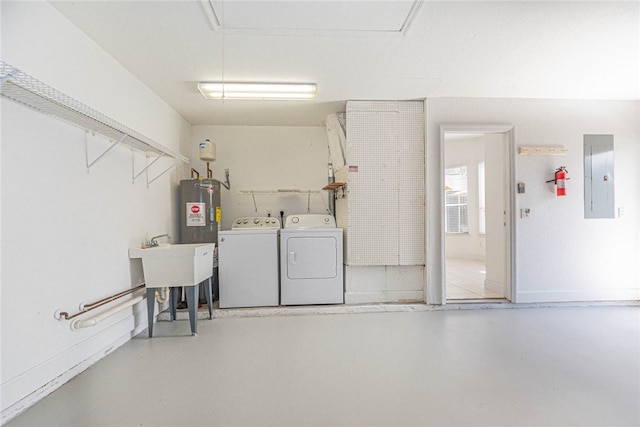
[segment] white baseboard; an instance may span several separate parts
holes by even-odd
[[[537,291],[520,291],[516,293],[515,303],[537,303],[560,302],[586,302],[609,301],[635,301],[640,300],[640,288],[635,288],[631,289],[627,288],[625,289],[610,289],[588,290],[577,291],[569,290]]]

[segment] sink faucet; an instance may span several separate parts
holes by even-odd
[[[166,237],[169,239],[170,237],[167,233],[160,235],[152,237],[148,243],[147,246],[150,247],[155,247],[159,245],[157,241],[157,239],[161,238],[162,237]]]

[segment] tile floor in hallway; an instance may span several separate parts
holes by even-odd
[[[485,262],[473,260],[453,259],[447,258],[446,263],[446,294],[447,300],[482,299],[495,299],[504,298],[501,293],[485,288],[484,283],[486,274],[485,271]]]
[[[158,322],[153,339],[147,339],[145,331],[9,423],[9,427],[66,426],[232,426],[236,425],[337,426],[371,425],[386,426],[410,425],[459,426],[639,426],[640,420],[640,310],[638,306],[606,306],[467,310],[229,318],[199,321],[197,337],[190,336],[188,321]]]

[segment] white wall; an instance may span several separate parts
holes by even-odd
[[[640,255],[639,217],[640,201],[639,187],[640,177],[640,103],[636,101],[585,101],[433,98],[428,100],[427,129],[427,208],[428,263],[428,302],[441,301],[441,253],[436,243],[441,237],[440,125],[445,124],[510,124],[514,125],[515,145],[564,145],[570,152],[565,156],[515,156],[514,180],[524,182],[527,187],[526,194],[516,195],[516,209],[531,208],[531,217],[527,219],[516,218],[515,278],[517,287],[516,302],[620,300],[640,299],[640,284],[638,266]],[[624,207],[625,213],[622,218],[591,220],[583,219],[583,134],[614,134],[617,207]],[[552,178],[554,170],[561,165],[566,166],[572,178],[568,183],[568,197],[557,198],[545,181]]]
[[[214,178],[224,182],[224,169],[230,169],[231,190],[222,189],[221,201],[222,207],[222,229],[230,229],[234,219],[245,216],[266,216],[270,212],[272,216],[280,218],[280,210],[285,210],[285,215],[308,213],[327,213],[328,201],[326,192],[311,195],[290,193],[276,193],[282,189],[294,189],[318,191],[327,184],[328,145],[325,127],[203,126],[193,126],[192,131],[192,138],[190,142],[183,144],[183,153],[192,159],[191,165],[206,178],[206,163],[201,161],[198,154],[198,144],[208,138],[217,145],[216,161],[210,163]],[[256,212],[252,195],[239,194],[239,191],[277,191],[273,194],[255,194],[255,200],[258,211]]]
[[[1,103],[2,113],[2,302],[1,396],[3,421],[9,419],[72,375],[120,345],[146,326],[145,303],[123,312],[90,329],[71,331],[68,321],[55,320],[54,313],[59,309],[75,313],[80,302],[91,302],[130,288],[143,280],[139,263],[128,260],[128,249],[156,233],[173,232],[177,223],[173,206],[176,171],[165,175],[147,188],[143,180],[131,184],[132,152],[125,148],[116,148],[86,174],[84,149],[85,131],[3,99]],[[181,140],[190,138],[188,124],[161,100],[45,2],[2,2],[2,59],[21,70],[173,150],[179,151]],[[90,158],[95,157],[109,144],[98,137],[89,136]],[[141,168],[145,161],[143,154],[135,154],[136,168]]]

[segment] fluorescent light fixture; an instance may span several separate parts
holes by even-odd
[[[199,82],[198,89],[206,99],[245,99],[249,100],[253,99],[264,100],[303,100],[314,99],[316,96],[316,84],[284,83],[263,83],[241,82]]]

